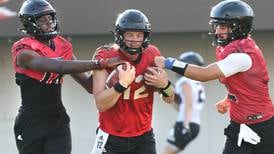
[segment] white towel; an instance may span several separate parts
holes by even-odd
[[[240,147],[243,139],[244,141],[252,144],[255,145],[259,143],[260,143],[260,139],[261,139],[259,135],[246,125],[245,124],[241,124],[240,127],[240,131],[238,135],[238,141],[237,145]]]

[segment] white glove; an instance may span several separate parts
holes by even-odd
[[[260,143],[260,136],[258,136],[256,132],[255,132],[250,128],[246,125],[245,124],[241,124],[240,127],[240,131],[238,135],[238,141],[237,145],[240,147],[243,139],[244,141],[252,144],[255,145],[259,143]]]

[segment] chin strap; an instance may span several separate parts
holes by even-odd
[[[132,48],[126,46],[122,48],[122,49],[126,51],[130,54],[133,55],[142,53],[143,49],[144,48],[139,47],[141,48]]]

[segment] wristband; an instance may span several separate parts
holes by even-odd
[[[119,93],[123,93],[127,88],[123,86],[118,82],[114,85],[114,90],[118,92]]]
[[[173,65],[176,60],[176,59],[169,57],[165,59],[165,68],[171,70],[173,67]]]
[[[175,72],[184,76],[185,71],[188,65],[189,64],[176,60],[173,64],[173,66],[171,70]]]
[[[164,88],[161,89],[161,93],[162,93],[164,97],[169,97],[173,95],[174,91],[174,89],[170,81],[168,81],[168,85]]]

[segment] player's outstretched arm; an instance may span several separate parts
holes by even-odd
[[[99,63],[99,69],[109,68],[113,68],[119,65],[120,64],[125,63],[125,62],[123,59],[122,61],[120,57],[116,57],[112,58],[102,59],[98,61]]]
[[[23,51],[19,54],[17,56],[17,65],[23,68],[27,69],[31,69],[44,72],[53,72],[63,74],[78,73],[85,72],[90,70],[99,69],[110,67],[113,67],[119,64],[123,63],[123,61],[117,58],[111,59],[103,59],[99,61],[97,60],[76,60],[75,56],[72,60],[52,59],[41,56],[37,53],[35,51],[27,50],[28,51]]]
[[[224,75],[216,63],[209,64],[209,65],[204,67],[190,64],[185,63],[178,60],[174,58],[167,58],[160,56],[156,57],[155,58],[155,65],[162,68],[167,68],[165,69],[171,70],[177,73],[192,79],[195,80],[204,82],[207,81],[222,78],[220,77],[225,77]]]
[[[84,72],[80,73],[70,74],[74,80],[80,84],[84,89],[91,94],[93,94],[93,72],[91,72],[88,74],[87,72]],[[110,58],[108,59],[103,59],[99,61],[99,68],[115,67],[120,64],[124,62],[119,59],[121,58]],[[74,58],[73,56],[73,60],[76,60],[75,56]],[[94,62],[96,62],[95,60]]]

